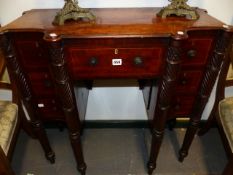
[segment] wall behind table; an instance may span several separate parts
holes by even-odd
[[[137,87],[113,87],[109,88],[96,86],[90,93],[86,118],[89,120],[115,120],[119,119],[124,120],[142,120],[146,119],[146,114],[143,103],[143,99],[142,94]],[[62,0],[32,0],[28,1],[22,0],[0,0],[0,22],[3,26],[20,16],[21,16],[22,12],[32,9],[39,8],[61,8],[65,2]],[[87,8],[97,8],[104,7],[102,8],[119,7],[162,7],[168,4],[168,0],[131,0],[127,1],[123,0],[79,0],[79,6]],[[197,6],[208,10],[209,14],[224,22],[228,24],[233,24],[233,13],[232,9],[233,5],[233,0],[190,0],[189,4],[193,6]],[[211,104],[208,105],[202,119],[204,119],[207,117],[209,112],[211,108]],[[130,82],[131,86],[135,85],[135,82]],[[213,102],[213,96],[210,101]],[[128,84],[127,80],[125,84]]]

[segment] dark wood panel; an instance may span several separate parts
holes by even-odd
[[[68,51],[68,55],[67,60],[71,74],[74,79],[87,79],[102,78],[106,78],[110,76],[113,78],[122,77],[126,78],[129,77],[153,77],[158,76],[161,72],[164,63],[163,62],[164,48],[117,48],[85,49],[81,49],[70,47]],[[119,63],[114,63],[115,60]]]
[[[51,75],[47,71],[45,72],[30,72],[28,75],[30,81],[31,87],[32,85],[33,94],[37,97],[42,97],[40,96],[49,97],[54,97],[56,93],[54,87],[51,77]]]
[[[182,94],[177,94],[174,99],[174,104],[172,106],[169,117],[168,116],[168,120],[173,118],[182,117],[186,117],[184,118],[190,117],[191,111],[192,113],[192,108],[194,104],[195,98],[195,96],[189,96]]]
[[[203,31],[190,31],[188,32],[189,38],[186,42],[183,48],[182,61],[182,65],[186,67],[197,67],[202,68],[206,65],[209,58],[209,56],[213,49],[215,41],[215,37],[218,33],[220,31],[216,30],[207,30]]]
[[[176,92],[179,93],[183,94],[187,94],[195,96],[199,88],[201,80],[203,76],[203,72],[202,70],[190,69],[182,69],[179,76],[177,83]]]

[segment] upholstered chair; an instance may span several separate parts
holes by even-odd
[[[204,135],[211,127],[214,123],[216,123],[218,127],[223,143],[223,145],[226,151],[228,159],[228,162],[224,169],[222,173],[222,175],[233,175],[233,97],[225,97],[225,88],[231,86],[233,87],[233,72],[232,68],[233,58],[233,48],[232,50],[229,61],[224,63],[222,71],[221,71],[219,76],[219,80],[217,84],[215,100],[212,111],[211,112],[207,122],[205,126],[200,130],[198,134],[200,135]],[[231,64],[228,70],[228,67],[229,63],[231,63]]]
[[[24,115],[23,109],[17,94],[16,87],[8,83],[0,81],[0,175],[13,175],[14,173],[10,165],[11,160],[16,142],[20,129],[23,128],[31,137],[35,138],[35,136],[31,127]],[[4,60],[2,59],[2,64],[1,68],[5,68],[4,64]]]
[[[218,123],[220,123],[221,129],[220,127],[221,131],[219,132],[224,133],[224,134],[226,138],[223,138],[224,142],[224,145],[228,151],[227,153],[229,160],[226,166],[222,175],[232,175],[233,173],[233,97],[228,97],[221,101],[220,100],[219,106],[219,110],[218,108],[219,114],[219,119]]]
[[[13,92],[13,96],[12,101],[7,101],[0,99],[0,174],[3,175],[10,175],[14,174],[11,168],[10,163],[15,145],[16,144],[16,140],[18,135],[21,123],[21,115],[22,113],[19,108],[19,104],[18,100],[15,95],[14,91],[11,92]],[[11,85],[6,83],[0,82],[0,89],[9,90],[11,90]]]

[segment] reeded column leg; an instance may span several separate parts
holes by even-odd
[[[230,42],[232,37],[232,33],[230,29],[226,26],[223,26],[226,28],[220,32],[218,37],[217,40],[214,51],[209,61],[208,66],[204,75],[201,85],[200,90],[195,103],[191,117],[190,124],[185,135],[184,141],[182,146],[179,152],[179,161],[183,161],[186,156],[188,155],[188,151],[190,147],[196,133],[199,127],[201,117],[204,110],[205,106],[208,101],[211,92],[214,85],[219,72],[221,66],[224,60],[229,59],[229,56],[225,53],[228,53],[229,47]]]
[[[215,99],[213,107],[207,121],[203,128],[200,129],[198,133],[199,136],[201,136],[208,132],[211,127],[213,126],[214,122],[216,122],[216,118],[218,115],[218,107],[219,103],[223,98],[224,100],[225,94],[225,87],[226,79],[229,67],[230,62],[230,58],[226,59],[224,59],[219,76],[217,86],[216,88]]]
[[[46,159],[50,161],[51,164],[55,163],[55,154],[52,150],[50,146],[49,142],[47,138],[45,130],[40,121],[33,121],[35,122],[31,122],[35,133],[36,133],[36,135],[39,141],[40,142],[43,149],[44,150]]]
[[[1,36],[0,34],[1,42],[1,48],[3,51],[5,57],[11,80],[12,81],[14,81],[18,88],[25,107],[30,117],[30,121],[37,137],[44,150],[46,158],[52,163],[56,162],[55,161],[55,155],[51,148],[45,131],[40,120],[39,119],[37,109],[37,105],[34,101],[32,97],[31,90],[28,84],[24,74],[16,57],[15,52],[11,43],[10,39],[6,36],[2,34]]]
[[[75,98],[73,85],[68,74],[68,71],[66,67],[66,62],[65,62],[61,38],[57,35],[55,33],[51,33],[51,34],[46,35],[45,34],[44,39],[47,43],[49,49],[50,57],[50,68],[52,75],[53,81],[54,79],[57,94],[60,99],[61,105],[63,106],[61,106],[65,115],[66,123],[68,127],[70,137],[71,145],[73,149],[74,155],[76,159],[78,172],[79,170],[82,175],[85,175],[86,169],[86,165],[84,161],[81,143],[81,139],[80,135],[81,129],[81,124]]]
[[[179,156],[178,160],[181,162],[183,162],[184,158],[188,155],[188,149],[189,149],[194,138],[196,132],[199,127],[200,121],[201,120],[193,121],[193,119],[190,123],[190,125],[187,130],[185,136],[182,147],[179,152]]]
[[[201,136],[202,136],[208,132],[213,125],[214,121],[215,123],[215,117],[216,119],[215,115],[217,114],[215,114],[217,111],[218,104],[216,103],[213,108],[210,115],[209,115],[208,119],[203,128],[202,128],[198,131],[198,135]]]
[[[158,124],[160,124],[160,126],[156,127],[153,129],[152,130],[152,139],[151,146],[150,157],[148,163],[148,174],[151,175],[156,167],[156,163],[159,152],[162,142],[164,134],[164,130],[166,121],[166,111],[162,117],[160,116],[162,118],[159,122],[157,121]]]
[[[38,139],[37,138],[33,129],[30,121],[28,121],[25,115],[25,111],[24,113],[22,106],[22,101],[18,107],[18,115],[22,116],[21,117],[22,123],[21,121],[22,128],[27,134],[29,136],[34,139]]]
[[[154,112],[154,115],[152,123],[152,140],[150,156],[148,164],[148,173],[151,175],[156,167],[156,162],[161,145],[164,133],[165,125],[167,120],[167,116],[169,112],[171,102],[173,95],[174,89],[176,85],[177,78],[179,74],[181,61],[180,59],[181,45],[183,40],[187,39],[187,35],[183,32],[178,32],[177,35],[173,36],[171,44],[168,49],[168,55],[167,55],[165,71],[160,81],[157,101],[156,108]]]

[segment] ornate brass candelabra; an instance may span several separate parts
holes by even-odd
[[[91,12],[86,9],[79,7],[77,0],[65,0],[65,4],[63,8],[58,12],[54,19],[53,24],[60,25],[64,25],[65,21],[71,19],[76,20],[85,18],[91,20],[91,21],[95,19],[95,17]]]
[[[195,9],[195,8],[190,7],[186,2],[189,0],[168,0],[171,2],[168,6],[163,8],[157,15],[158,16],[163,17],[161,18],[166,18],[168,16],[173,15],[180,16],[184,16],[188,17],[193,20],[195,20],[199,18],[199,16]]]

